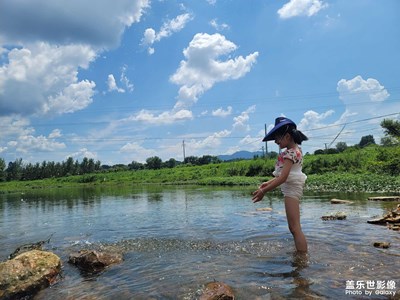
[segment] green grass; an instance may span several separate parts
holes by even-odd
[[[192,184],[218,186],[255,186],[270,178],[274,168],[275,160],[254,159],[199,166],[183,165],[170,169],[106,172],[33,181],[13,181],[0,183],[0,193],[5,193],[30,189],[81,186],[112,186],[125,185],[123,186],[148,184],[157,185],[187,185]],[[305,190],[316,191],[338,191],[385,192],[400,193],[400,153],[400,146],[387,148],[376,146],[361,149],[351,149],[339,154],[305,155],[303,170],[308,176]]]

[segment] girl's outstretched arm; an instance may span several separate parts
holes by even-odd
[[[271,182],[275,180],[275,178],[273,178],[268,181],[263,183],[258,187],[261,189],[266,188]]]

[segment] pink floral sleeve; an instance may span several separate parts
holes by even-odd
[[[298,149],[290,149],[286,151],[285,152],[283,156],[284,159],[288,159],[292,161],[296,164],[297,163],[301,163],[302,161],[302,154],[300,150]]]

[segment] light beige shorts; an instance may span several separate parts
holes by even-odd
[[[281,185],[281,190],[285,197],[295,198],[296,199],[300,200],[303,194],[304,184],[305,183],[298,183],[286,182]]]

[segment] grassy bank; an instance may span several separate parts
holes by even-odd
[[[187,184],[232,186],[243,185],[257,185],[270,177],[274,169],[275,160],[254,159],[198,166],[183,165],[169,169],[108,172],[32,181],[16,181],[0,183],[0,193],[4,193],[39,188],[48,188],[101,185],[105,186],[151,184],[165,184],[187,185]],[[387,148],[375,146],[362,149],[351,149],[340,154],[306,155],[303,168],[308,177],[306,189],[312,191],[347,191],[400,193],[400,146]]]

